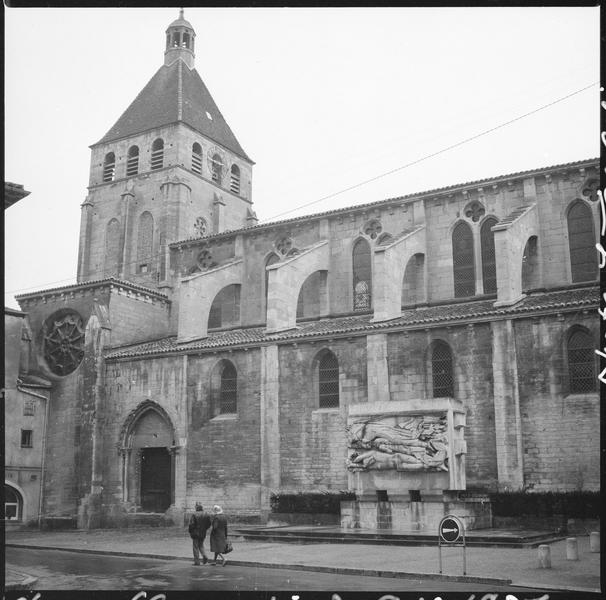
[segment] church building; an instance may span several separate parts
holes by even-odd
[[[17,296],[29,333],[28,382],[42,377],[46,416],[40,514],[49,517],[77,517],[79,527],[123,526],[134,513],[155,513],[179,523],[196,502],[222,505],[227,514],[264,518],[272,492],[354,490],[363,495],[416,500],[446,490],[599,490],[600,405],[596,349],[599,345],[599,269],[595,244],[599,238],[598,159],[530,170],[259,225],[252,203],[253,162],[231,130],[194,65],[196,31],[182,14],[166,30],[164,63],[108,132],[92,145],[88,194],[82,206],[76,284]]]

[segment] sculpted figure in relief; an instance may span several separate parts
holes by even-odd
[[[347,463],[348,470],[363,470],[374,469],[379,470],[392,469],[401,471],[439,470],[448,471],[448,442],[446,434],[446,416],[412,416],[395,425],[390,425],[375,418],[351,424],[348,428],[349,447],[351,451]]]

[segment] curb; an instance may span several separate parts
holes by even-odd
[[[296,564],[272,563],[255,561],[235,560],[228,560],[229,564],[248,567],[266,568],[321,572],[337,574],[412,579],[439,579],[447,581],[465,582],[492,585],[512,585],[512,581],[508,579],[491,578],[465,575],[445,575],[437,573],[422,573],[342,567],[319,566]],[[144,553],[60,547],[22,544],[14,543],[6,543],[4,547],[29,548],[34,548],[38,550],[51,550],[102,555],[121,556],[139,558],[148,558],[160,560],[172,560],[191,561],[190,557]],[[541,588],[544,586],[531,586]]]
[[[39,578],[22,573],[13,570],[9,568],[5,570],[6,579],[4,586],[5,590],[10,591],[31,589],[31,587]],[[19,581],[15,581],[15,577],[19,577]],[[9,581],[9,577],[14,581]]]

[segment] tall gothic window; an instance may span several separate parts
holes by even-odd
[[[442,341],[438,341],[433,344],[431,359],[433,394],[433,398],[444,397],[454,397],[454,382],[452,360],[452,355],[449,345]]]
[[[233,364],[229,361],[225,361],[221,374],[220,397],[220,413],[237,413],[237,373]]]
[[[105,156],[103,167],[103,182],[109,182],[114,181],[115,177],[115,170],[116,162],[115,155],[112,151]]]
[[[455,297],[466,297],[475,295],[475,279],[474,256],[473,235],[470,227],[467,223],[461,222],[453,229],[452,240],[453,262],[454,285]]]
[[[151,170],[155,170],[163,168],[164,150],[164,144],[163,139],[159,138],[154,141],[152,145],[151,162]]]
[[[498,222],[496,218],[491,217],[485,220],[481,227],[480,233],[481,245],[482,273],[484,289],[484,294],[492,294],[497,292],[496,263],[495,250],[494,233],[490,230]]]
[[[588,332],[582,329],[574,329],[568,334],[567,345],[567,355],[569,382],[569,389],[570,393],[585,393],[595,391],[596,381],[595,365],[594,344],[592,337]]]
[[[234,164],[231,168],[230,191],[236,194],[240,194],[240,170],[238,166]]]
[[[538,240],[537,236],[531,236],[528,240],[525,246],[522,261],[522,272],[521,276],[522,282],[522,291],[524,291],[539,287],[540,283],[540,276],[538,256]]]
[[[139,160],[139,149],[136,145],[130,147],[128,151],[127,162],[127,169],[126,173],[127,177],[130,177],[138,174]]]
[[[335,355],[327,349],[322,355],[318,363],[319,400],[319,408],[334,408],[339,406],[339,370],[338,361]]]
[[[354,245],[352,254],[353,264],[353,307],[354,311],[363,311],[371,308],[372,277],[371,274],[371,256],[369,243],[363,239],[359,239]]]
[[[105,276],[118,276],[121,256],[120,231],[120,224],[116,218],[110,220],[106,228],[105,251],[105,263],[104,270]]]
[[[194,173],[201,174],[202,172],[202,149],[199,143],[195,142],[192,146],[192,153],[191,164],[192,164],[191,168]]]
[[[153,247],[153,217],[150,212],[146,211],[141,214],[139,220],[137,246],[137,270],[141,273],[146,273],[151,270]]]
[[[595,240],[593,219],[590,207],[581,200],[576,200],[571,205],[567,216],[572,283],[595,280],[597,274],[597,252],[595,246]]]

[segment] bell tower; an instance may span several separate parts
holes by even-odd
[[[91,162],[88,195],[82,206],[78,271],[78,282],[114,277],[168,293],[181,275],[171,267],[171,243],[249,226],[257,222],[252,206],[252,161],[239,143],[194,66],[195,31],[180,9],[179,17],[167,27],[163,64],[106,134],[91,147]]]

